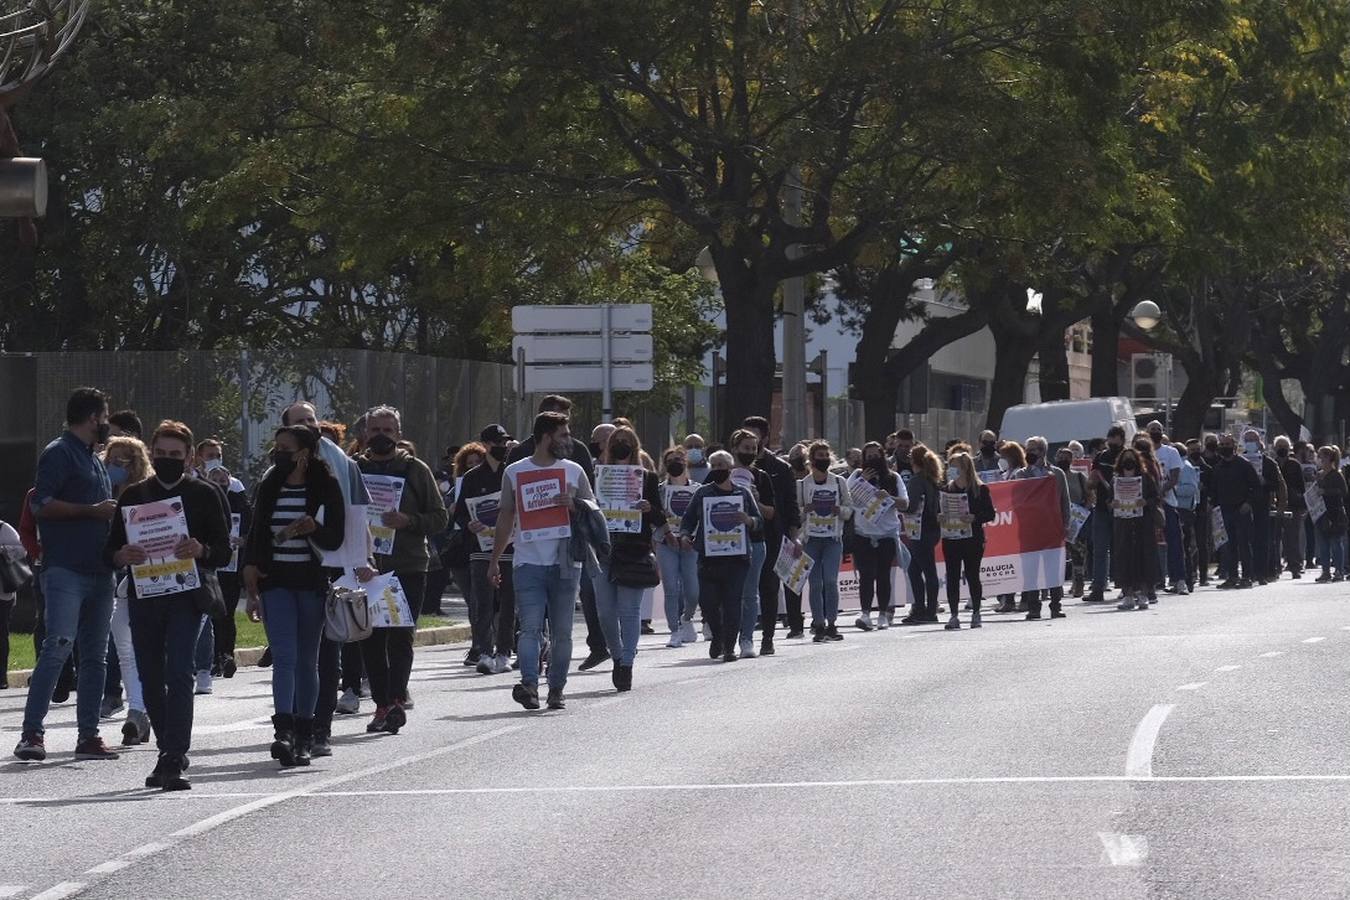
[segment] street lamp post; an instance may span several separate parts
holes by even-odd
[[[1143,300],[1135,306],[1131,313],[1131,318],[1139,328],[1149,333],[1161,323],[1161,310],[1155,302],[1150,300]],[[1163,428],[1170,433],[1171,427],[1172,385],[1172,357],[1170,353],[1162,352],[1155,352],[1154,357],[1158,364],[1164,368],[1165,386],[1165,405],[1163,413]]]

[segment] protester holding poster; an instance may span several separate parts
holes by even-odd
[[[903,519],[906,527],[905,537],[912,560],[908,571],[913,604],[910,612],[899,624],[906,626],[937,623],[940,585],[937,569],[936,555],[942,532],[938,518],[941,501],[940,489],[943,483],[940,458],[924,444],[912,446],[910,457],[913,473],[908,484],[909,503]]]
[[[1010,480],[1022,480],[1040,478],[1051,478],[1055,483],[1061,517],[1061,525],[1067,535],[1071,515],[1069,489],[1065,473],[1057,467],[1051,465],[1048,456],[1048,442],[1044,437],[1034,436],[1027,439],[1025,446],[1026,466],[1014,471]],[[1041,620],[1043,595],[1048,595],[1051,619],[1066,618],[1062,609],[1063,591],[1063,569],[1061,565],[1056,583],[1047,589],[1024,591],[1021,599],[1027,609],[1026,620]]]
[[[245,548],[243,578],[251,617],[262,615],[272,653],[272,690],[276,714],[272,717],[275,735],[269,753],[285,767],[309,764],[309,742],[314,730],[314,716],[319,700],[319,654],[328,584],[321,553],[342,548],[346,532],[346,508],[342,489],[321,453],[318,430],[308,426],[284,426],[276,431],[271,467],[258,488],[254,523]]]
[[[141,687],[159,753],[156,766],[145,782],[147,787],[182,791],[190,786],[183,775],[190,746],[193,715],[195,650],[203,618],[211,609],[213,599],[201,580],[199,567],[220,568],[232,559],[228,513],[219,492],[205,481],[185,476],[194,463],[194,436],[185,424],[166,420],[155,429],[149,444],[155,476],[125,489],[120,495],[104,555],[113,568],[132,568],[128,596],[130,624]]]
[[[740,628],[744,583],[749,571],[749,530],[762,524],[762,515],[752,493],[730,480],[734,461],[727,451],[717,451],[710,456],[709,483],[699,487],[680,521],[680,540],[685,549],[695,549],[699,556],[699,594],[704,616],[713,631],[708,651],[711,658],[731,662],[738,658],[736,646]]]
[[[1116,461],[1114,477],[1110,486],[1112,508],[1116,515],[1113,530],[1114,543],[1113,548],[1114,580],[1123,593],[1117,609],[1148,609],[1149,598],[1161,576],[1161,562],[1158,551],[1159,536],[1162,526],[1159,480],[1147,470],[1137,448],[1130,447],[1123,450]]]
[[[638,531],[632,532],[626,524],[616,530],[613,518],[606,514],[606,523],[611,533],[611,556],[600,562],[600,571],[592,579],[600,628],[605,637],[608,652],[613,659],[612,682],[618,692],[631,691],[633,667],[641,634],[643,593],[660,582],[652,546],[654,532],[667,530],[656,475],[640,466],[631,466],[628,462],[642,458],[640,441],[631,426],[619,425],[610,435],[602,448],[601,465],[597,465],[597,492],[606,479],[605,473],[618,472],[623,483],[636,482],[635,492],[625,486],[620,502],[637,514]],[[605,498],[601,497],[601,509],[605,510]]]
[[[1251,588],[1255,579],[1252,550],[1252,511],[1262,491],[1259,474],[1253,466],[1237,454],[1237,444],[1234,435],[1225,432],[1218,440],[1219,458],[1212,471],[1212,484],[1214,499],[1220,510],[1228,539],[1224,549],[1226,579],[1219,586],[1223,589],[1242,589]]]
[[[806,551],[815,561],[810,580],[813,643],[842,641],[836,622],[839,607],[838,574],[842,560],[844,522],[853,516],[852,499],[844,478],[831,472],[832,452],[827,441],[815,441],[808,449],[808,458],[813,471],[798,483],[798,501],[801,507]]]
[[[971,614],[970,628],[981,628],[981,606],[982,602],[981,567],[985,544],[984,525],[994,521],[995,512],[988,487],[982,482],[965,445],[957,445],[948,457],[946,482],[941,489],[942,495],[963,494],[969,511],[965,517],[971,536],[967,538],[943,538],[942,544],[946,567],[946,584],[950,618],[945,626],[945,630],[959,630],[960,583],[963,573],[969,587]]]
[[[909,498],[905,485],[889,467],[883,447],[878,442],[869,442],[863,448],[862,468],[848,479],[850,493],[857,504],[853,518],[855,535],[849,549],[859,576],[860,615],[855,624],[860,630],[869,631],[873,629],[872,612],[875,597],[877,612],[875,627],[886,630],[892,623],[891,575],[898,550],[900,524],[897,509],[907,507]]]
[[[698,555],[694,550],[681,547],[678,537],[679,524],[699,486],[691,481],[686,448],[676,444],[663,454],[662,460],[665,476],[662,486],[662,505],[667,515],[668,528],[664,539],[657,541],[655,551],[660,570],[667,622],[671,636],[666,646],[673,648],[696,642],[698,633],[692,622],[698,603]]]
[[[1339,468],[1339,453],[1335,447],[1325,446],[1318,450],[1317,459],[1320,473],[1316,484],[1326,511],[1315,523],[1317,556],[1323,572],[1315,581],[1322,583],[1344,581],[1346,577],[1347,485],[1345,477]]]
[[[457,495],[453,515],[456,527],[466,533],[474,543],[469,550],[470,584],[468,603],[471,632],[470,658],[480,674],[505,674],[511,671],[510,658],[515,646],[515,605],[511,564],[500,568],[500,587],[494,587],[487,578],[488,566],[495,548],[494,532],[498,521],[502,498],[502,480],[510,434],[500,424],[492,424],[481,430],[480,441],[487,451],[482,463],[466,472]],[[502,558],[509,563],[514,557],[510,546],[503,549]]]
[[[407,722],[408,683],[414,659],[413,640],[417,617],[422,609],[429,565],[428,538],[445,531],[449,517],[435,476],[426,464],[397,445],[402,436],[400,413],[391,407],[379,405],[367,413],[365,451],[356,458],[372,498],[372,508],[377,507],[375,482],[398,483],[396,508],[381,511],[379,523],[393,532],[391,541],[375,543],[375,569],[382,574],[394,573],[408,603],[412,620],[392,627],[377,627],[361,645],[375,711],[366,731],[397,733]]]
[[[571,661],[574,608],[578,598],[582,565],[579,557],[571,552],[570,512],[575,500],[595,500],[585,470],[569,458],[575,451],[567,414],[550,411],[537,414],[532,429],[532,455],[506,466],[503,476],[501,505],[494,537],[494,548],[487,572],[489,581],[499,589],[503,581],[500,563],[506,548],[513,545],[512,572],[520,629],[517,652],[522,682],[513,687],[512,699],[529,711],[540,707],[538,692],[544,619],[549,622],[548,709],[565,709],[564,691]]]
[[[1058,449],[1056,456],[1056,467],[1064,473],[1071,513],[1071,525],[1066,538],[1066,548],[1069,556],[1072,575],[1072,595],[1077,598],[1083,597],[1084,592],[1087,558],[1087,540],[1090,530],[1093,500],[1085,467],[1079,467],[1069,446]]]
[[[764,571],[773,567],[767,563],[768,549],[768,517],[775,515],[778,502],[772,476],[757,464],[762,458],[760,451],[760,433],[756,430],[746,427],[733,432],[729,447],[738,465],[733,471],[731,479],[750,491],[759,507],[763,522],[760,526],[751,528],[749,533],[750,547],[749,569],[742,592],[742,614],[739,638],[740,659],[753,658],[757,655],[753,642],[755,625],[769,609],[761,606],[761,588],[765,584]],[[773,576],[774,593],[771,612],[777,617],[777,579]],[[766,656],[775,652],[770,638],[760,645]]]

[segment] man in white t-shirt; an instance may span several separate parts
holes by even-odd
[[[1185,564],[1179,504],[1175,489],[1182,475],[1182,456],[1165,437],[1161,422],[1154,420],[1148,424],[1147,430],[1162,472],[1162,483],[1160,487],[1164,500],[1166,548],[1160,561],[1160,571],[1167,572],[1171,594],[1188,594],[1185,572]]]
[[[538,692],[541,637],[546,616],[550,630],[547,708],[564,709],[564,691],[571,659],[574,610],[578,598],[581,564],[571,559],[568,514],[575,499],[593,499],[590,482],[581,466],[569,459],[572,439],[566,414],[545,411],[536,417],[533,428],[534,453],[505,467],[493,554],[486,576],[495,586],[500,584],[500,556],[509,543],[513,548],[512,572],[520,630],[517,650],[522,682],[513,688],[512,698],[529,711],[540,707]],[[565,515],[557,516],[553,511],[561,509]]]

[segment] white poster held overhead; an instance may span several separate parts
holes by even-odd
[[[140,547],[149,556],[145,563],[130,567],[136,596],[140,598],[169,595],[194,590],[201,586],[200,574],[194,559],[179,560],[174,557],[174,549],[181,540],[189,536],[181,498],[174,497],[166,500],[123,507],[122,511],[128,544]]]
[[[703,505],[703,533],[706,557],[743,556],[748,553],[748,530],[741,518],[745,515],[743,497],[737,494],[707,496]]]

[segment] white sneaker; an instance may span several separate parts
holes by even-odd
[[[360,707],[360,699],[353,690],[347,689],[341,696],[337,702],[335,709],[336,713],[347,715],[353,715],[359,713]]]
[[[886,630],[891,626],[892,613],[888,612],[878,614],[876,625],[877,630]]]
[[[492,669],[492,674],[503,674],[511,672],[510,657],[504,654],[495,656]]]
[[[196,681],[195,694],[199,695],[210,694],[213,692],[213,681],[212,676],[209,670],[203,670],[196,673]]]
[[[874,627],[872,617],[870,613],[862,613],[855,621],[855,627],[863,631],[871,631]]]
[[[698,643],[698,631],[695,627],[692,621],[686,621],[682,627],[680,635],[682,642],[686,644]]]
[[[414,709],[414,703],[410,693],[410,691],[405,691],[405,696],[402,703],[400,704],[404,709],[409,710]]]
[[[705,641],[710,641],[712,636],[710,625],[706,620],[702,627],[702,636]]]
[[[665,647],[676,649],[682,647],[684,642],[681,636],[683,629],[682,627],[672,633]]]
[[[755,658],[757,655],[754,645],[753,640],[747,641],[744,640],[740,642],[740,659]]]

